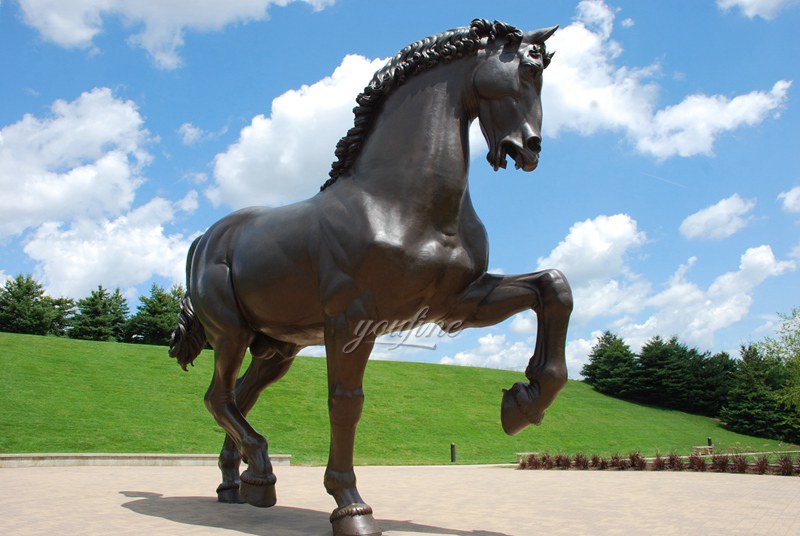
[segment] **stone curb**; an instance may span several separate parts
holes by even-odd
[[[26,453],[22,454],[0,454],[0,468],[31,467],[84,466],[216,466],[218,461],[218,454],[171,454],[149,453]],[[277,454],[269,456],[274,466],[289,466],[291,462],[291,455]]]

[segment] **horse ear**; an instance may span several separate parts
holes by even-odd
[[[531,44],[538,43],[542,43],[548,39],[559,27],[558,25],[552,27],[535,30],[525,33],[523,38],[523,42]]]

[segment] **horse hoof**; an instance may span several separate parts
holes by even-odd
[[[334,536],[381,536],[382,532],[372,515],[372,509],[368,505],[362,504],[354,504],[335,509],[330,518]]]
[[[276,478],[273,474],[263,477],[251,475],[248,470],[241,474],[240,479],[239,494],[244,501],[249,504],[258,507],[270,507],[275,505],[277,501],[275,487]]]
[[[540,424],[543,417],[543,412],[537,411],[535,402],[539,397],[539,392],[538,385],[534,384],[525,384],[521,382],[517,382],[510,390],[503,390],[504,392],[501,406],[501,421],[504,432],[508,435],[513,436],[531,424]]]
[[[219,485],[216,491],[218,498],[218,502],[224,503],[237,504],[245,503],[245,501],[241,496],[239,492],[239,483],[226,483],[224,482]]]

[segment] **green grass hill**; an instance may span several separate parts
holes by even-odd
[[[598,393],[582,382],[571,381],[538,427],[531,427],[513,438],[503,434],[499,420],[501,390],[524,378],[521,372],[401,362],[372,361],[367,368],[365,383],[366,403],[356,442],[356,464],[426,464],[449,463],[451,441],[457,443],[458,463],[502,463],[515,461],[514,452],[539,451],[612,455],[638,450],[646,455],[674,451],[688,453],[693,445],[703,445],[709,435],[718,447],[732,451],[776,450],[788,447],[778,442],[729,432],[713,419],[624,402]],[[183,372],[163,347],[94,342],[0,333],[0,453],[76,452],[139,452],[218,453],[224,436],[204,407],[203,396],[211,378],[213,355],[206,350],[188,372]],[[299,357],[286,377],[264,393],[248,419],[270,441],[270,452],[292,454],[294,464],[323,464],[327,460],[328,430],[324,358]]]

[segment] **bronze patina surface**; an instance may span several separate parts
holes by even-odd
[[[512,276],[489,275],[487,234],[473,207],[468,187],[469,125],[477,117],[489,148],[487,158],[493,169],[505,168],[509,156],[517,168],[530,172],[537,168],[541,146],[541,77],[551,58],[544,44],[556,27],[526,32],[504,23],[476,19],[471,25],[428,37],[406,47],[379,70],[357,100],[354,125],[339,143],[329,179],[315,197],[286,207],[241,209],[214,224],[190,246],[187,262],[187,293],[169,353],[185,368],[208,342],[215,351],[215,374],[204,401],[227,435],[220,456],[222,483],[217,490],[220,502],[242,502],[264,507],[275,505],[275,480],[265,439],[244,418],[262,391],[286,373],[295,357],[305,346],[325,344],[327,359],[331,444],[324,485],[338,505],[330,516],[335,535],[380,535],[370,509],[359,493],[353,468],[354,437],[363,406],[362,376],[379,330],[359,331],[364,322],[400,329],[415,328],[424,309],[424,319],[449,331],[493,325],[521,311],[532,309],[539,319],[535,350],[525,373],[529,383],[517,383],[503,395],[501,414],[503,429],[511,435],[540,420],[566,382],[565,341],[573,297],[566,279],[557,269]],[[237,379],[247,348],[254,357],[244,376]],[[243,459],[249,467],[239,475],[239,465]]]

